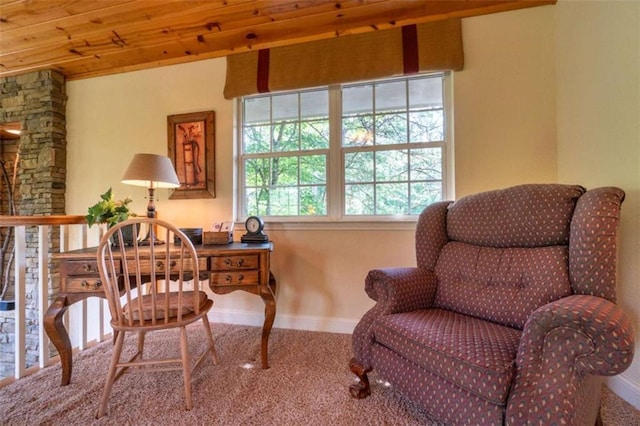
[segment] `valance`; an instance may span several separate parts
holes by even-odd
[[[227,99],[259,93],[299,89],[365,80],[432,71],[461,70],[464,64],[461,19],[450,19],[386,30],[365,33],[231,55],[227,57],[227,71],[224,95]]]

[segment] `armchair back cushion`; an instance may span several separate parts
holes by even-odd
[[[540,247],[558,245],[567,245],[569,241],[571,220],[577,201],[585,192],[585,188],[575,185],[548,184],[544,185],[529,184],[467,196],[450,205],[447,220],[447,231],[450,239],[475,245],[500,248],[517,247]]]
[[[572,217],[578,200],[585,191],[582,186],[556,185],[521,185],[515,187],[478,194],[462,198],[448,206],[446,220],[446,230],[448,241],[441,250],[434,269],[439,281],[435,301],[437,307],[472,316],[522,330],[529,315],[539,307],[573,293],[569,277],[569,240]]]

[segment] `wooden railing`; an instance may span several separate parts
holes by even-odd
[[[0,216],[0,227],[14,227],[14,291],[15,309],[13,313],[15,323],[14,330],[14,360],[15,372],[13,377],[6,378],[0,377],[0,386],[51,364],[49,341],[44,330],[44,315],[48,307],[52,289],[49,287],[51,259],[57,252],[63,252],[71,249],[87,247],[89,233],[84,216],[69,215],[63,216]],[[37,265],[37,299],[39,348],[38,365],[26,367],[26,346],[27,314],[26,310],[27,280],[27,259],[29,259],[29,269],[34,268],[33,246],[36,250],[35,261]],[[79,320],[80,337],[75,345],[82,349],[87,345],[87,317],[85,304],[80,309]],[[27,257],[27,231],[28,227],[36,227],[37,243],[29,239],[29,250],[31,255]],[[55,227],[59,227],[60,239],[53,244],[50,240],[50,235],[55,236]],[[102,329],[99,334],[103,336]]]

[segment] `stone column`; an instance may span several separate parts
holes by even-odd
[[[16,76],[0,78],[0,123],[20,122],[22,129],[19,145],[20,159],[18,169],[17,209],[19,215],[65,215],[66,149],[66,92],[64,76],[55,70],[44,70]],[[38,333],[38,311],[37,228],[27,228],[26,315],[27,321],[26,328],[27,366],[36,365],[38,361],[39,344]],[[0,378],[13,374],[13,313],[9,312],[0,317]],[[59,230],[55,229],[50,236],[50,253],[59,252]]]

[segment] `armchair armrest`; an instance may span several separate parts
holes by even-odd
[[[361,366],[363,370],[369,369],[371,365],[371,350],[374,339],[373,330],[373,324],[377,318],[385,315],[429,307],[434,300],[437,283],[436,275],[431,271],[415,267],[402,267],[370,270],[365,280],[365,290],[369,297],[377,302],[362,318],[356,326],[352,336],[352,343],[354,355],[353,362]]]
[[[577,424],[578,390],[586,375],[615,375],[624,371],[633,360],[634,344],[632,325],[629,317],[613,303],[600,297],[587,295],[573,295],[540,307],[527,320],[519,346],[516,361],[517,374],[508,404],[506,417],[508,424],[536,423],[552,412],[554,423]]]
[[[378,302],[383,310],[382,314],[388,314],[408,311],[430,307],[435,297],[437,282],[435,275],[432,271],[413,267],[405,267],[403,268],[388,268],[371,270],[365,280],[365,291],[370,298]]]

